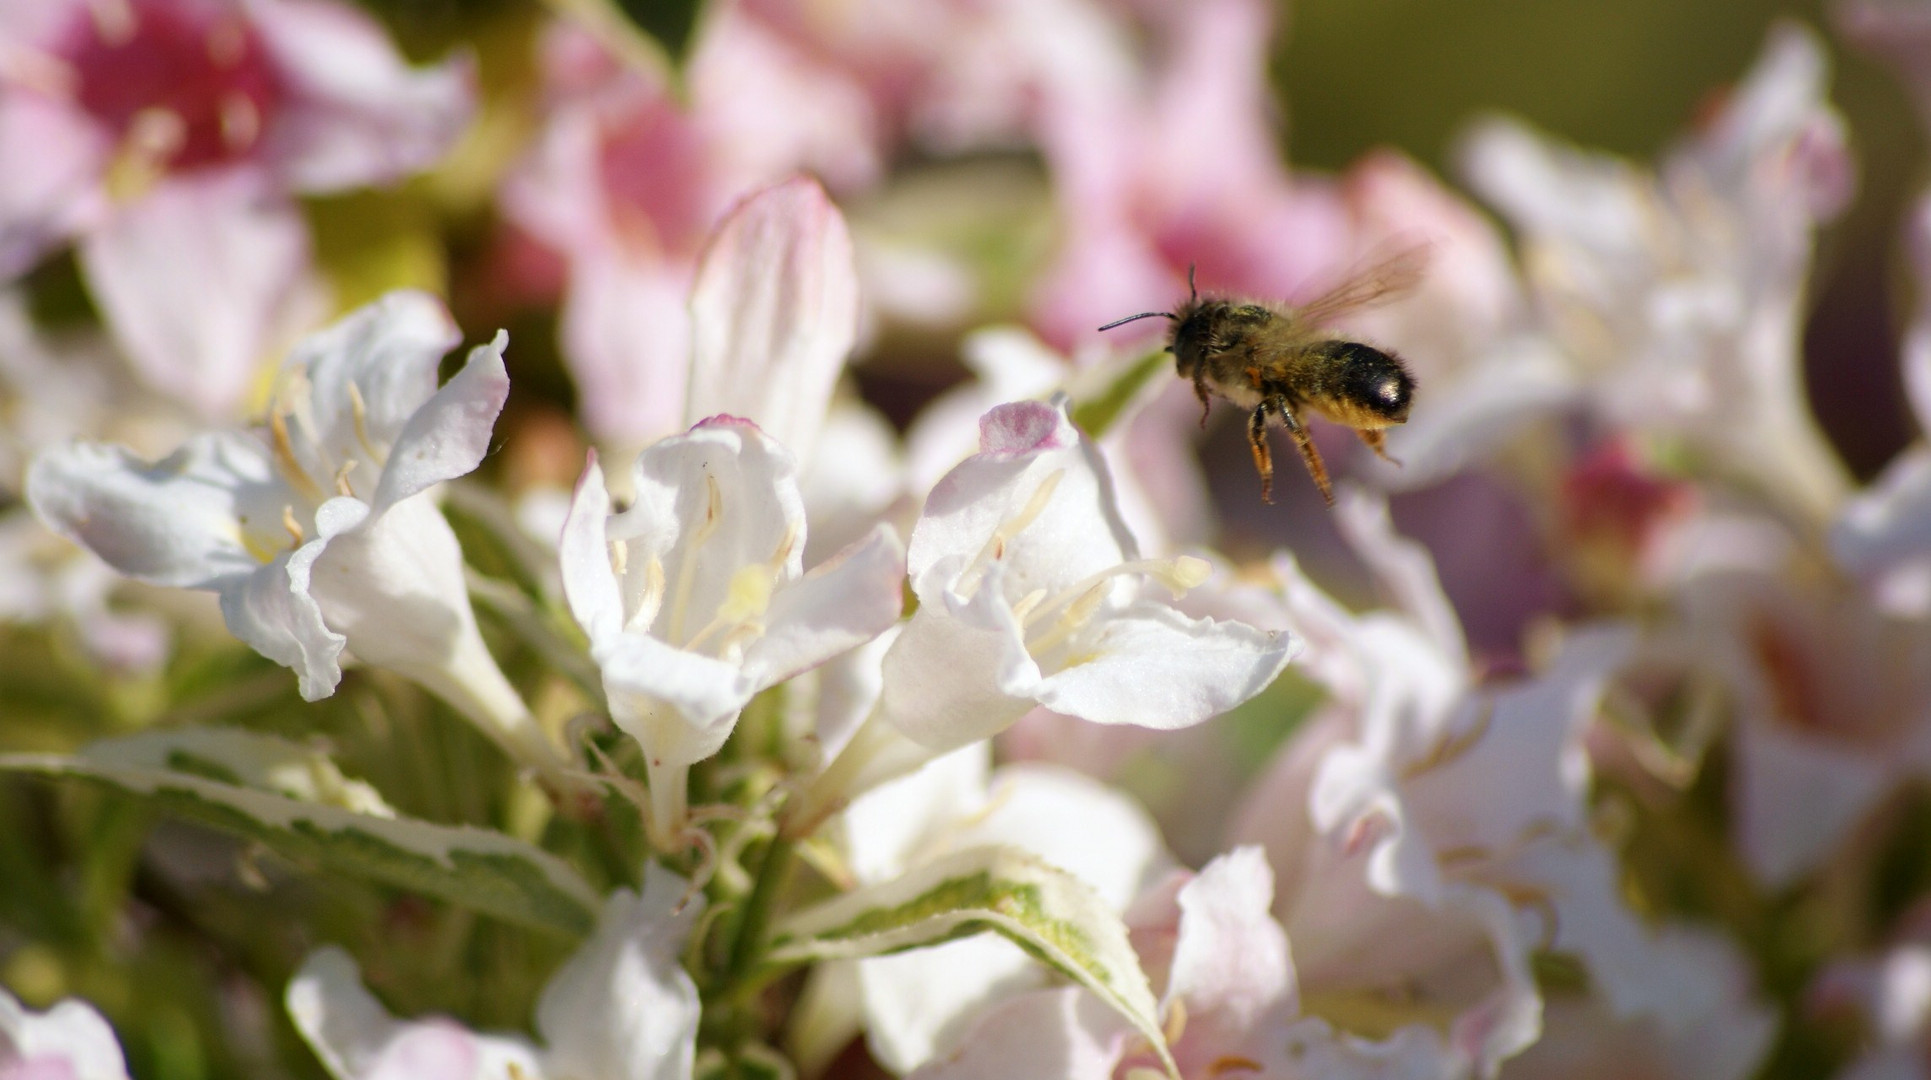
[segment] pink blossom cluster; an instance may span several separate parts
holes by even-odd
[[[1825,40],[1785,22],[1721,101],[1652,163],[1579,148],[1504,116],[1473,123],[1456,152],[1466,196],[1392,149],[1329,177],[1285,164],[1265,70],[1274,10],[1261,0],[717,0],[676,57],[599,3],[560,3],[520,28],[521,84],[462,52],[411,63],[375,16],[339,0],[29,0],[0,9],[0,609],[21,637],[63,643],[97,679],[164,704],[51,749],[0,703],[0,795],[32,773],[77,773],[255,844],[225,862],[163,829],[144,842],[110,957],[158,939],[172,867],[272,893],[297,875],[409,888],[486,879],[566,902],[522,987],[479,980],[477,1017],[385,1002],[385,980],[487,940],[465,920],[415,954],[379,947],[410,909],[345,901],[253,907],[259,926],[196,930],[242,990],[220,999],[257,1049],[290,1025],[307,1070],[346,1080],[879,1075],[940,1079],[1735,1077],[1812,1066],[1849,1079],[1931,1076],[1931,878],[1917,868],[1931,741],[1931,451],[1918,444],[1859,484],[1811,416],[1801,349],[1818,235],[1857,195],[1851,135],[1828,99]],[[1098,326],[1200,292],[1292,306],[1394,250],[1427,253],[1420,284],[1322,329],[1400,355],[1419,388],[1382,461],[1325,421],[1313,431],[1340,483],[1329,511],[1280,442],[1281,514],[1214,444],[1232,407],[1173,377],[1165,320]],[[87,1003],[20,976],[57,949],[0,905],[0,1079],[128,1077],[160,1026],[128,992]],[[331,199],[416,200],[447,217],[450,271],[352,306],[360,280],[326,256]],[[376,763],[457,751],[394,734],[418,713],[468,725],[497,769],[440,807]],[[1052,223],[1033,266],[987,268],[941,238],[1002,191]],[[1931,431],[1931,194],[1902,229],[1914,294],[1900,351],[1911,410]],[[870,390],[893,335],[942,340],[966,372],[912,408]],[[1845,35],[1896,56],[1921,93],[1931,18],[1875,0],[1840,7]],[[265,718],[241,696],[173,699],[196,655],[243,650],[289,695]],[[247,772],[223,754],[306,731],[307,770]],[[63,264],[87,295],[86,318],[54,321],[38,307]],[[370,719],[321,736],[332,703]]]

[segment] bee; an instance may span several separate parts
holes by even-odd
[[[1399,465],[1384,449],[1385,430],[1408,419],[1415,382],[1397,355],[1337,336],[1325,326],[1339,316],[1394,297],[1416,284],[1426,263],[1426,249],[1418,246],[1368,266],[1303,307],[1216,297],[1200,298],[1189,270],[1190,298],[1174,312],[1146,312],[1108,323],[1101,331],[1149,317],[1165,317],[1174,323],[1168,350],[1174,354],[1179,375],[1190,380],[1202,405],[1204,427],[1214,393],[1250,411],[1247,436],[1262,486],[1263,501],[1271,502],[1273,466],[1266,435],[1268,414],[1278,415],[1301,455],[1311,477],[1330,507],[1334,499],[1324,463],[1307,430],[1304,410],[1350,428],[1380,457]]]

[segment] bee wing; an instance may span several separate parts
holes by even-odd
[[[1364,309],[1394,298],[1417,285],[1425,273],[1430,254],[1428,245],[1420,244],[1400,250],[1380,259],[1360,264],[1331,289],[1295,310],[1299,319],[1309,325],[1325,325],[1347,313]]]

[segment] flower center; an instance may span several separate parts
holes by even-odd
[[[704,517],[683,537],[676,582],[668,581],[663,562],[653,552],[637,573],[635,592],[625,627],[627,631],[647,633],[664,615],[663,641],[691,652],[704,652],[723,659],[737,659],[745,646],[761,637],[767,628],[762,620],[786,566],[800,538],[798,527],[789,525],[767,561],[743,565],[734,572],[711,618],[693,633],[685,633],[693,615],[693,597],[701,551],[721,525],[725,507],[721,491],[713,475],[705,473],[707,499]],[[612,543],[613,565],[627,583],[632,580],[626,569],[629,551],[627,541],[616,541]]]
[[[239,14],[194,5],[157,3],[152,0],[103,0],[79,6],[81,13],[68,28],[57,50],[75,71],[77,103],[113,131],[122,148],[120,167],[151,177],[161,172],[228,164],[253,151],[285,92],[264,43]]]
[[[1163,584],[1176,599],[1211,576],[1211,564],[1194,556],[1181,556],[1168,560],[1135,560],[1102,570],[1048,597],[1045,589],[1037,589],[1013,605],[1013,614],[1020,623],[1028,652],[1037,658],[1069,641],[1090,622],[1106,601],[1111,580],[1123,576],[1142,576]]]

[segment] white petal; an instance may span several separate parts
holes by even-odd
[[[523,1040],[500,1036],[479,1036],[446,1019],[397,1022],[362,985],[355,960],[337,946],[327,946],[312,952],[292,979],[285,993],[285,1004],[294,1025],[335,1080],[472,1080],[476,1077],[509,1075],[512,1065],[533,1079],[545,1076],[532,1049]]]
[[[882,1066],[901,1074],[959,1053],[968,1023],[977,1013],[1011,995],[1041,986],[1046,980],[1045,971],[1014,944],[995,934],[982,935],[888,956],[859,960],[857,966],[869,1050]]]
[[[353,7],[313,0],[247,0],[248,13],[290,95],[266,133],[266,154],[295,188],[315,193],[391,181],[429,167],[445,154],[465,128],[475,108],[472,65],[465,57],[429,69],[411,69],[387,40],[378,23]]]
[[[215,418],[230,413],[239,403],[261,361],[313,312],[308,227],[295,203],[269,191],[261,177],[244,169],[162,182],[133,203],[126,204],[80,242],[80,260],[89,286],[106,322],[148,384]]]
[[[353,498],[338,497],[318,508],[315,524],[328,545],[313,565],[308,586],[330,627],[346,636],[348,648],[362,661],[411,675],[443,668],[451,659],[466,652],[462,645],[478,634],[466,586],[461,548],[451,527],[428,498],[407,499],[378,518]]]
[[[90,1004],[74,999],[62,1000],[40,1015],[28,1011],[4,989],[0,987],[0,1054],[0,1066],[24,1078],[45,1077],[63,1080],[127,1080],[126,1062],[111,1026]]]
[[[249,513],[269,515],[270,528],[279,530],[279,507],[274,505],[283,490],[273,474],[265,449],[240,435],[206,434],[196,437],[162,462],[149,465],[122,447],[78,442],[48,450],[34,461],[26,478],[26,498],[51,529],[89,549],[122,573],[155,585],[210,589],[253,572],[262,564],[242,546]]]
[[[857,278],[850,237],[841,214],[815,181],[800,177],[753,194],[723,221],[700,265],[691,295],[693,342],[686,421],[723,413],[748,417],[805,460],[809,458],[828,409],[831,391],[855,339],[858,313]]]
[[[473,348],[464,366],[411,416],[394,444],[372,505],[379,515],[393,504],[436,484],[474,471],[488,451],[495,422],[508,396],[509,382],[503,359],[508,334],[500,330],[490,344]]]
[[[1231,1047],[1244,1038],[1262,1016],[1289,1003],[1294,991],[1294,975],[1286,933],[1271,915],[1274,879],[1263,850],[1244,846],[1216,858],[1179,892],[1180,924],[1165,1000],[1183,1002],[1189,1016],[1189,1032],[1199,1038],[1202,1025],[1211,1025],[1210,1040]]]
[[[1018,720],[1031,707],[1040,676],[1038,666],[1028,654],[1009,607],[998,597],[999,579],[993,573],[970,601],[943,591],[916,611],[884,658],[880,710],[902,734],[936,751],[953,749],[998,733]],[[933,571],[944,575],[944,563]]]
[[[605,529],[611,503],[594,449],[577,484],[558,545],[563,589],[572,613],[593,644],[612,639],[622,632],[623,608],[617,577],[612,567]]]
[[[961,1041],[959,1052],[943,1060],[935,1061],[911,1075],[918,1080],[1004,1080],[1032,1076],[1061,1078],[1065,1080],[1111,1080],[1129,1031],[1124,1021],[1107,1010],[1094,996],[1078,988],[1062,988],[1020,995],[987,1012]]]
[[[647,862],[643,897],[619,888],[607,900],[596,931],[548,982],[537,1005],[537,1027],[548,1049],[544,1056],[548,1076],[595,1077],[605,1080],[682,1080],[691,1076],[700,1008],[697,987],[681,965],[681,951],[704,906],[701,893],[686,904],[686,882],[672,873]]]
[[[1285,632],[1261,631],[1242,623],[1189,619],[1163,604],[1142,602],[1098,623],[1098,634],[1082,642],[1090,658],[1045,677],[1038,687],[1037,701],[1052,710],[1100,723],[1134,725],[1165,730],[1190,726],[1216,716],[1265,689],[1298,650],[1298,642]]]
[[[303,699],[313,701],[331,695],[340,679],[339,657],[348,639],[327,626],[320,606],[310,594],[309,583],[314,563],[325,551],[325,541],[313,540],[290,552],[284,552],[246,578],[223,585],[220,590],[221,612],[230,631],[263,655],[295,670]]]
[[[715,754],[729,738],[739,712],[755,691],[737,665],[674,647],[642,633],[624,633],[595,648],[592,653],[601,670],[613,720],[639,741],[653,764],[672,767],[694,763]]]
[[[870,640],[897,622],[901,608],[905,558],[894,529],[880,523],[866,539],[776,593],[766,614],[767,630],[745,653],[743,666],[747,678],[759,689],[776,684]]]
[[[1097,450],[1081,435],[1061,409],[1036,401],[998,406],[981,418],[981,451],[952,470],[933,489],[908,543],[908,565],[923,604],[934,600],[923,585],[927,570],[950,555],[972,560],[989,544],[998,528],[1021,515],[1049,482],[1054,485],[1034,517],[997,558],[1010,569],[1005,593],[1013,601],[1040,587],[1052,592],[1137,556],[1137,547],[1118,514],[1111,479]]]
[[[671,590],[651,630],[678,644],[697,632],[728,599],[734,574],[744,566],[770,562],[788,543],[788,550],[778,568],[780,586],[802,574],[805,519],[794,457],[750,422],[720,416],[704,422],[683,435],[662,440],[639,455],[634,472],[635,503],[607,523],[610,539],[630,541],[629,566],[639,570],[647,557],[657,557]],[[679,583],[689,577],[687,594]]]
[[[461,335],[441,301],[426,293],[399,289],[351,312],[293,346],[282,364],[285,371],[300,371],[308,382],[307,394],[293,402],[322,452],[314,462],[304,461],[312,473],[326,477],[340,462],[367,458],[394,445],[413,415],[436,393],[438,367],[443,356],[460,342]]]

